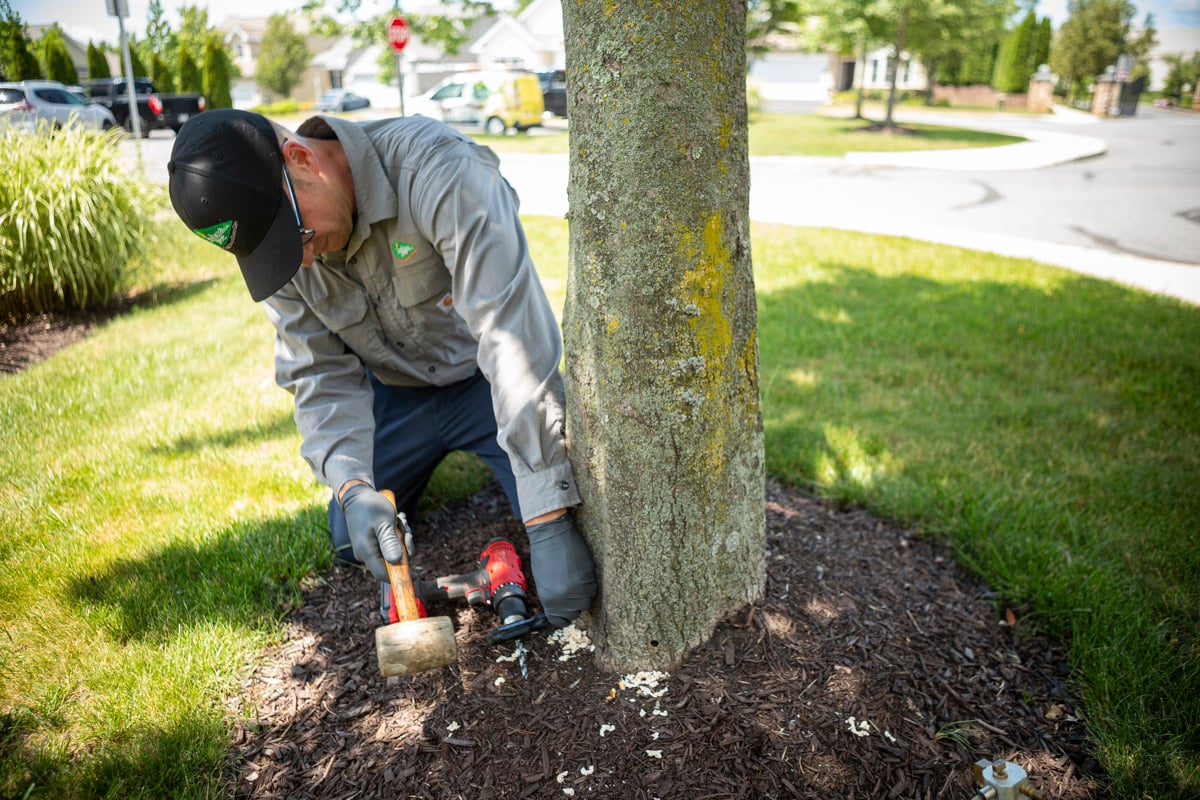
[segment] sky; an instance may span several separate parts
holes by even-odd
[[[56,21],[68,34],[85,44],[89,41],[117,43],[119,36],[118,19],[106,13],[106,0],[9,0],[12,6],[26,24],[48,24]],[[177,10],[182,5],[196,5],[208,8],[209,23],[217,24],[229,17],[262,17],[300,7],[301,0],[161,0],[169,25],[178,27],[180,20]],[[1157,28],[1200,28],[1200,0],[1133,0],[1138,10],[1134,20],[1140,24],[1146,13],[1154,13]],[[145,35],[148,0],[127,0],[130,16],[125,19],[125,31],[140,37]],[[1039,0],[1038,16],[1049,16],[1055,29],[1067,18],[1067,0]],[[359,15],[363,17],[394,8],[397,0],[363,0]],[[415,8],[415,0],[400,3],[401,7]]]

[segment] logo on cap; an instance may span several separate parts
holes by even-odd
[[[225,249],[229,249],[233,239],[233,235],[236,228],[236,223],[230,220],[202,229],[195,229],[194,232],[203,239]]]

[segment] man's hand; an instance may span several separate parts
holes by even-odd
[[[355,483],[340,494],[339,501],[346,518],[347,529],[355,557],[365,565],[378,580],[385,582],[389,581],[384,560],[395,564],[402,561],[403,553],[395,528],[396,511],[389,500],[367,483]]]
[[[539,598],[548,620],[556,627],[566,626],[591,605],[597,586],[591,554],[569,515],[565,514],[549,521],[526,525],[531,547],[531,567]]]

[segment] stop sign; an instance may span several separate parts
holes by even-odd
[[[405,19],[399,16],[394,16],[389,22],[387,28],[388,40],[393,50],[398,53],[402,51],[408,43],[410,35],[410,29],[408,24]]]

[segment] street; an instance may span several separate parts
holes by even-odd
[[[1200,114],[1141,107],[1135,117],[1103,120],[1076,111],[1047,116],[900,111],[898,121],[924,121],[1014,133],[1035,131],[1100,139],[1108,151],[1096,157],[1037,169],[1004,169],[999,153],[977,150],[978,167],[962,169],[898,167],[839,158],[751,157],[751,219],[758,221],[885,233],[1032,258],[1169,293],[1200,303]],[[568,156],[500,153],[504,172],[521,196],[523,213],[561,216],[567,212]],[[164,183],[173,134],[159,131],[141,143],[141,162],[149,178]],[[125,139],[120,145],[127,163],[136,163],[134,141]]]

